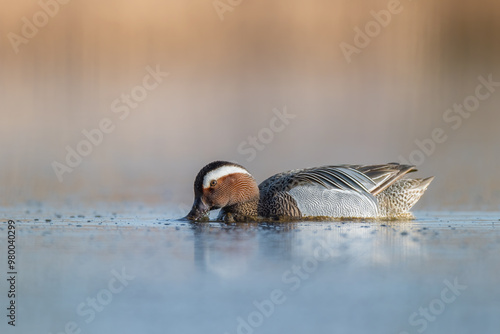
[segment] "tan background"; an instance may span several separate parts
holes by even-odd
[[[496,1],[434,0],[400,1],[403,8],[368,46],[347,62],[338,46],[343,42],[353,44],[354,28],[373,20],[370,11],[385,9],[389,1],[351,1],[247,0],[225,13],[221,22],[211,0],[169,1],[122,1],[74,0],[60,7],[59,12],[31,39],[15,53],[7,36],[11,32],[21,35],[22,17],[30,19],[41,9],[36,1],[13,2],[0,0],[0,142],[0,204],[15,205],[30,200],[51,202],[56,204],[131,201],[154,205],[173,203],[191,204],[193,177],[204,164],[217,159],[234,160],[245,165],[259,181],[278,171],[325,164],[390,162],[408,156],[416,147],[414,140],[428,138],[435,127],[443,128],[449,137],[419,168],[421,176],[436,175],[436,180],[420,204],[419,209],[498,209],[500,197],[499,152],[500,89],[454,131],[443,120],[444,111],[474,92],[479,74],[500,81],[500,5]],[[73,148],[83,139],[82,130],[96,128],[102,118],[111,118],[117,127],[60,183],[51,166],[52,161],[64,162],[67,144]],[[110,109],[111,102],[141,83],[147,65],[171,73],[123,122]],[[251,161],[237,151],[239,144],[269,125],[274,108],[285,108],[296,117]]]

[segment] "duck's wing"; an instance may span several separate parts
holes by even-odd
[[[389,164],[371,165],[336,165],[288,171],[283,173],[277,174],[265,180],[259,187],[263,191],[287,191],[297,186],[307,184],[315,184],[330,189],[348,190],[376,195],[384,190],[408,173],[416,171],[415,166],[407,165],[403,165],[396,163],[387,163]]]
[[[326,166],[322,167],[312,168],[302,170],[297,172],[291,176],[291,180],[290,187],[294,187],[306,183],[317,184],[329,189],[349,190],[359,192],[368,192],[377,185],[370,177],[359,171],[348,166]]]
[[[412,165],[405,165],[397,163],[387,163],[389,164],[371,165],[352,165],[348,167],[361,173],[370,179],[374,182],[375,186],[367,189],[374,195],[378,194],[386,189],[397,181],[404,177],[406,174],[417,171],[416,167]]]

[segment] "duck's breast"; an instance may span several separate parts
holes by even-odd
[[[335,217],[369,218],[378,216],[378,208],[376,198],[370,194],[351,190],[330,189],[317,185],[302,185],[291,188],[288,192],[294,199],[303,216],[310,217],[320,216]]]

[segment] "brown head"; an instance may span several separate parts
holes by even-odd
[[[259,196],[259,190],[256,181],[244,167],[234,163],[223,161],[215,161],[202,168],[196,177],[194,184],[194,201],[193,206],[186,218],[195,220],[206,217],[209,211],[242,203],[252,200]]]

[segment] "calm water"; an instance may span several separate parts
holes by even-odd
[[[420,333],[498,333],[500,329],[500,290],[497,285],[500,274],[500,213],[471,212],[465,213],[419,212],[416,220],[399,222],[365,221],[308,222],[285,224],[251,224],[229,225],[217,223],[191,224],[172,220],[168,213],[131,208],[117,212],[102,210],[69,212],[40,209],[0,211],[0,253],[7,254],[7,219],[16,219],[17,239],[17,316],[15,329],[7,325],[6,314],[8,288],[6,282],[7,262],[4,254],[0,260],[1,275],[0,296],[2,313],[0,327],[2,333],[113,333]]]

